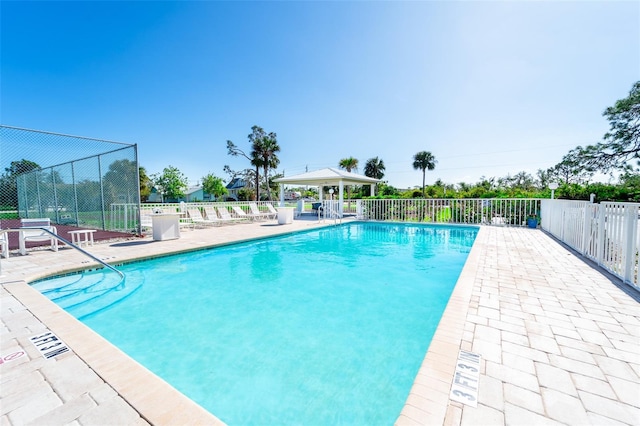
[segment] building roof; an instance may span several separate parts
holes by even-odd
[[[240,189],[245,187],[246,185],[245,181],[241,178],[233,178],[226,186],[227,189]]]
[[[337,185],[341,180],[345,185],[362,184],[377,184],[380,180],[361,175],[354,173],[332,168],[326,168],[293,176],[274,179],[274,182],[286,184],[312,185],[325,186]]]

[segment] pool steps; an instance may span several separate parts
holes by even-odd
[[[81,319],[118,303],[123,300],[141,287],[144,279],[141,274],[128,274],[124,281],[116,274],[102,272],[104,273],[87,275],[81,274],[71,275],[43,281],[32,284],[32,286],[75,317]]]

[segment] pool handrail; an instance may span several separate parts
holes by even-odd
[[[73,243],[68,240],[45,227],[29,227],[29,229],[39,229],[51,235],[64,243],[77,250],[84,254],[105,267],[117,273],[121,277],[120,282],[121,284],[125,279],[124,273],[100,259]],[[23,228],[8,228],[8,229],[1,230],[5,232],[10,231],[19,231]]]

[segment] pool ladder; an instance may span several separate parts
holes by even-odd
[[[324,220],[325,218],[326,221],[327,217],[331,220],[332,218],[334,222],[334,226],[338,224],[338,221],[341,225],[342,223],[342,217],[339,212],[339,211],[335,209],[331,206],[327,206],[323,206]]]

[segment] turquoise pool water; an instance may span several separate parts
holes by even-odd
[[[357,223],[125,265],[119,268],[138,290],[117,304],[84,318],[83,322],[229,425],[299,424],[310,425],[344,424],[355,425],[392,425],[399,414],[476,235],[478,228],[368,223]]]

